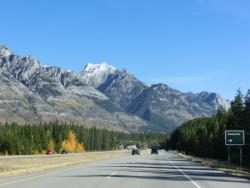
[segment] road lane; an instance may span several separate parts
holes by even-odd
[[[160,152],[159,155],[150,155],[150,153],[145,153],[140,156],[133,156],[125,157],[103,160],[82,165],[63,169],[55,170],[33,175],[27,175],[8,180],[7,182],[0,184],[0,187],[7,188],[45,188],[43,187],[78,188],[82,187],[89,188],[137,188],[141,187],[146,188],[164,188],[168,187],[173,188],[178,188],[182,187],[189,188],[238,188],[250,188],[250,181],[232,176],[219,171],[214,170],[210,168],[184,159],[173,153],[165,152]]]

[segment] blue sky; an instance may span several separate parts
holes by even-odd
[[[1,8],[0,43],[4,44],[20,55],[33,55],[44,64],[62,67],[76,71],[80,71],[86,63],[97,63],[106,62],[121,69],[125,68],[141,80],[147,83],[165,83],[184,92],[190,91],[199,92],[204,90],[217,92],[226,98],[232,99],[238,87],[244,91],[250,87],[250,0],[244,0],[111,0],[33,0],[0,0]]]

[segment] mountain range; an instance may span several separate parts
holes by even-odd
[[[174,129],[186,121],[198,117],[205,117],[214,115],[220,106],[228,109],[230,104],[218,94],[204,91],[200,93],[184,93],[172,88],[165,84],[157,84],[149,85],[144,83],[131,74],[126,70],[120,70],[106,63],[98,64],[87,64],[81,72],[75,72],[58,67],[49,67],[42,64],[35,58],[31,56],[22,57],[14,53],[4,45],[0,45],[0,122],[16,122],[21,124],[28,123],[35,123],[53,121],[67,122],[74,123],[85,126],[93,126],[126,132],[149,132],[153,131],[162,132],[167,132]]]

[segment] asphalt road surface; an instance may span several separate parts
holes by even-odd
[[[214,170],[208,167],[185,160],[173,153],[161,151],[158,155],[150,155],[149,153],[145,153],[139,156],[130,156],[104,160],[81,165],[79,166],[75,166],[29,175],[25,175],[8,179],[4,182],[0,183],[0,188],[80,188],[158,188],[238,188],[250,188],[250,181],[245,179],[237,178],[219,171]]]

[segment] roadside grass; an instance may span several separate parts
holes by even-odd
[[[178,154],[185,159],[190,160],[194,161],[192,162],[200,163],[213,168],[217,170],[222,171],[231,175],[243,178],[248,179],[250,180],[250,169],[243,168],[242,171],[239,166],[234,165],[230,165],[230,168],[228,168],[227,161],[222,161],[214,159],[204,158],[193,156],[187,155],[180,153]]]
[[[95,161],[105,159],[116,157],[125,156],[131,154],[126,151],[106,151],[104,152],[89,152],[74,154],[54,155],[34,156],[27,156],[4,158],[0,158],[0,177],[7,177],[25,174],[30,173],[38,172],[46,170],[53,169],[66,166],[80,164]]]

